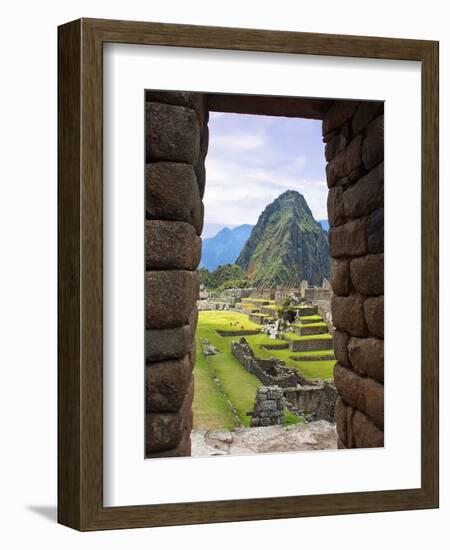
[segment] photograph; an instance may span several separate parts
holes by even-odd
[[[145,288],[145,458],[198,457],[371,448],[384,447],[384,102],[370,100],[246,95],[146,89],[145,98]]]

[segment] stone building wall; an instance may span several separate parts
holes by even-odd
[[[201,254],[201,234],[203,223],[203,196],[205,184],[204,161],[208,144],[208,113],[203,95],[191,93],[146,91],[145,143],[146,157],[145,177],[146,209],[145,234],[145,272],[146,436],[146,457],[190,456],[190,434],[192,427],[192,404],[194,385],[192,372],[195,362],[195,343],[194,336],[197,320],[196,302],[198,298],[199,282],[196,270]]]
[[[331,284],[334,294],[332,301],[332,317],[335,328],[334,346],[337,363],[335,367],[334,378],[339,397],[336,406],[336,420],[340,448],[365,447],[378,447],[384,445],[384,206],[384,119],[383,102],[334,101],[323,117],[323,130],[327,167],[329,234],[330,255],[332,259]]]
[[[278,386],[262,386],[257,389],[254,408],[252,414],[251,427],[256,427],[276,425],[284,425],[284,415],[283,392]]]

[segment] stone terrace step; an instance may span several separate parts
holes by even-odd
[[[294,352],[303,351],[315,351],[328,350],[333,349],[333,342],[332,338],[326,339],[312,338],[307,339],[295,339],[289,340],[289,345],[290,349]]]
[[[299,316],[307,316],[316,315],[318,312],[318,306],[316,305],[312,305],[310,306],[296,306],[295,309],[297,309],[299,313]]]
[[[270,318],[270,316],[266,314],[258,313],[250,313],[249,316],[249,321],[259,324],[264,324],[264,322]]]
[[[287,342],[278,342],[280,343],[266,344],[261,344],[261,347],[267,350],[275,350],[288,349],[289,347],[289,343]]]
[[[289,356],[290,359],[296,361],[322,361],[335,360],[335,356],[332,354],[318,354],[316,355],[301,355],[303,356],[295,355]]]
[[[300,336],[312,335],[325,334],[329,332],[327,324],[315,325],[306,325],[298,324],[294,326],[294,333]]]
[[[304,325],[306,324],[310,324],[314,323],[323,322],[323,318],[321,316],[317,315],[318,316],[305,316],[299,317],[300,323]]]

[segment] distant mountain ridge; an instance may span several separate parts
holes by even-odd
[[[330,261],[328,249],[328,237],[320,222],[315,220],[303,195],[296,191],[290,190],[283,193],[264,209],[236,261],[247,273],[252,285],[257,286],[263,285],[272,286],[299,284],[302,280],[306,280],[313,285],[321,285],[324,278],[329,278],[330,270]]]
[[[223,228],[214,236],[209,238],[203,239],[202,246],[202,253],[200,267],[205,267],[210,271],[216,269],[219,265],[234,264],[250,234],[254,225],[247,224],[243,224],[233,228]]]

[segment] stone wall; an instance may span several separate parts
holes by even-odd
[[[276,359],[263,359],[255,357],[253,350],[248,344],[245,338],[241,338],[239,342],[231,342],[231,353],[235,356],[248,372],[254,374],[264,385],[275,385],[284,388],[295,386],[299,384],[307,384],[306,379],[295,369],[291,369],[286,367],[284,362]]]
[[[308,381],[308,385],[284,389],[284,395],[288,408],[298,414],[306,413],[312,415],[312,420],[324,420],[335,423],[335,410],[337,398],[336,388],[331,380],[328,381],[315,380]]]
[[[201,249],[200,236],[203,224],[203,195],[205,183],[204,161],[208,143],[208,112],[202,95],[193,93],[146,91],[145,148],[146,152],[145,185],[146,220],[145,225],[145,274],[146,436],[146,457],[190,456],[190,434],[192,426],[192,403],[194,388],[192,371],[195,363],[195,343],[194,336],[197,320],[196,302],[198,298],[199,284],[196,269],[200,259]]]
[[[334,377],[339,396],[336,406],[336,419],[340,448],[365,447],[378,447],[384,445],[384,203],[384,119],[383,102],[334,101],[323,118],[323,133],[327,166],[329,236],[330,254],[332,258],[331,283],[334,294],[332,301],[332,317],[335,328],[334,347],[337,360]]]
[[[257,389],[254,408],[252,414],[251,427],[255,427],[277,425],[284,425],[284,413],[283,394],[282,389],[276,386],[262,386]]]

